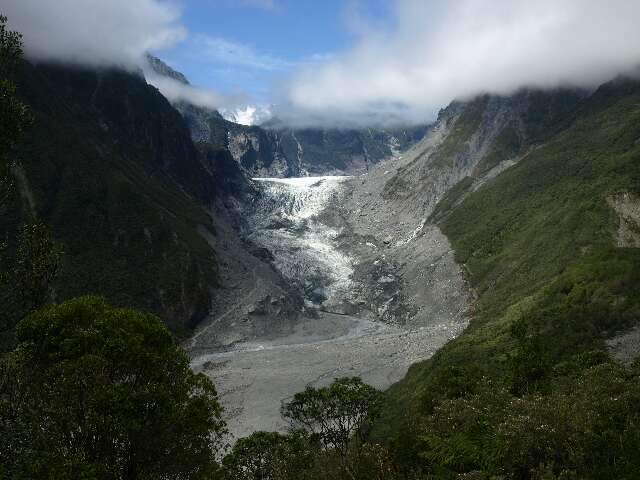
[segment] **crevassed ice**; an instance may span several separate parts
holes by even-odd
[[[340,184],[351,177],[345,176],[322,176],[318,177],[276,178],[254,178],[253,180],[262,183],[265,191],[275,199],[282,201],[280,212],[292,218],[308,219],[320,213],[326,206],[331,197],[335,194]]]
[[[352,266],[351,259],[334,248],[333,241],[339,232],[319,222],[315,217],[323,211],[342,183],[349,177],[340,176],[322,176],[324,177],[276,178],[255,178],[262,191],[259,203],[254,210],[253,221],[255,228],[251,236],[252,240],[270,250],[274,257],[276,266],[284,276],[306,290],[308,302],[327,309],[339,305],[348,298],[351,285]]]

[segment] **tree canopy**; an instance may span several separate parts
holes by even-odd
[[[379,413],[380,405],[380,392],[374,388],[362,382],[360,378],[355,377],[349,378],[345,377],[337,379],[327,387],[316,388],[308,387],[302,392],[296,394],[292,401],[283,406],[282,415],[290,421],[293,426],[303,428],[316,435],[323,444],[336,449],[345,454],[349,443],[353,435],[357,433],[363,433],[368,423],[375,419]]]
[[[0,418],[3,434],[0,439],[0,457],[7,459],[3,474],[9,478],[98,478],[103,479],[176,478],[211,478],[217,469],[215,456],[226,432],[215,388],[208,378],[190,371],[188,357],[178,346],[162,322],[155,316],[137,311],[109,306],[102,298],[89,296],[46,307],[33,313],[19,323],[17,333],[19,344],[17,349],[3,358],[0,373]]]

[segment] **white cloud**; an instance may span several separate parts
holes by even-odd
[[[326,63],[301,69],[291,80],[286,91],[286,107],[275,113],[289,122],[311,123],[339,121],[364,124],[394,121],[423,121],[432,118],[439,109],[455,98],[463,98],[485,92],[506,94],[522,87],[593,86],[640,64],[640,30],[637,25],[640,14],[640,2],[627,0],[537,0],[461,0],[453,3],[443,0],[397,0],[394,21],[388,29],[361,28],[361,36],[352,49]]]
[[[8,18],[9,27],[23,33],[26,54],[33,59],[43,59],[94,65],[121,65],[131,67],[138,65],[144,53],[149,50],[159,50],[176,44],[186,36],[186,30],[179,21],[181,12],[175,5],[159,0],[3,0],[0,9]]]
[[[151,71],[145,59],[145,52],[171,47],[183,41],[188,34],[180,22],[181,11],[173,4],[157,0],[5,0],[0,11],[8,17],[9,27],[22,33],[27,55],[30,59],[69,62],[92,66],[110,65],[131,68],[143,68],[147,81],[158,88],[164,96],[173,102],[183,101],[207,108],[215,109],[230,100],[212,91],[184,84],[168,77],[160,76]]]
[[[269,71],[290,69],[297,64],[272,55],[268,53],[259,52],[251,46],[242,44],[222,38],[213,37],[205,35],[197,35],[190,41],[189,49],[202,60],[208,62],[214,62],[229,65]]]
[[[636,27],[640,12],[640,0],[537,0],[457,0],[395,0],[392,8],[394,15],[376,23],[362,17],[357,1],[352,3],[350,28],[356,37],[354,45],[343,53],[288,59],[231,40],[203,35],[187,36],[179,8],[168,0],[2,0],[0,11],[9,17],[9,27],[23,32],[28,57],[94,65],[140,66],[144,51],[161,51],[181,43],[177,50],[203,68],[225,67],[237,78],[242,75],[255,77],[254,84],[264,84],[266,79],[276,84],[278,97],[261,101],[279,104],[273,115],[287,123],[298,125],[362,125],[421,122],[432,119],[437,111],[455,98],[460,99],[481,93],[509,93],[521,87],[592,86],[640,64],[640,29]],[[242,105],[237,101],[211,92],[162,79],[149,78],[170,100],[189,100],[196,104],[211,107]],[[235,4],[270,9],[281,7],[277,0],[234,0]]]
[[[225,119],[244,125],[250,126],[253,125],[258,125],[272,118],[271,107],[266,105],[243,105],[241,106],[220,109],[220,112]]]
[[[274,10],[280,8],[280,3],[275,0],[230,0],[234,3],[244,6],[258,8],[266,10]]]
[[[227,100],[222,96],[211,90],[201,88],[186,84],[169,77],[158,75],[149,70],[145,70],[145,77],[148,83],[154,86],[172,103],[183,102],[210,109],[216,109],[225,104]]]

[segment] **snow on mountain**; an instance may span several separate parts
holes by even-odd
[[[223,108],[219,110],[222,116],[227,120],[243,125],[251,126],[252,125],[258,125],[267,121],[272,117],[271,107],[263,105],[246,105],[244,106],[231,109],[227,108]]]

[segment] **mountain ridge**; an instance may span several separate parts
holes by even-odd
[[[426,125],[389,129],[342,129],[310,128],[298,129],[280,125],[275,120],[269,121],[264,125],[241,125],[224,119],[218,111],[179,101],[174,105],[183,115],[192,133],[193,140],[197,143],[208,143],[226,147],[250,177],[287,177],[329,174],[360,174],[366,172],[369,167],[387,158],[398,155],[423,137],[427,129]],[[154,73],[176,79],[182,83],[188,80],[157,57],[151,57],[150,66]]]
[[[19,192],[2,216],[2,229],[11,241],[7,251],[9,265],[16,251],[15,239],[19,225],[35,217],[51,226],[54,239],[60,243],[65,253],[59,276],[52,286],[58,300],[89,293],[104,295],[112,304],[138,308],[157,313],[180,339],[188,334],[202,321],[227,307],[227,285],[237,283],[244,271],[239,261],[261,270],[266,292],[279,299],[288,289],[266,261],[255,256],[256,248],[240,239],[240,206],[254,194],[253,187],[226,148],[193,143],[184,119],[155,88],[147,84],[141,73],[110,69],[94,69],[24,61],[16,77],[17,93],[34,115],[34,123],[13,155],[16,165],[14,172]],[[0,326],[3,348],[9,348],[13,341],[13,327],[19,318],[7,315]],[[285,302],[278,306],[284,318],[298,313],[296,295],[287,293]],[[3,301],[19,314],[17,294],[5,284],[0,292]]]

